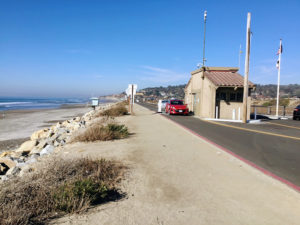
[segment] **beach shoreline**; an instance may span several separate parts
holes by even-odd
[[[32,133],[43,128],[47,128],[54,124],[76,117],[81,116],[93,109],[85,104],[62,104],[59,108],[45,109],[30,109],[14,110],[0,111],[0,153],[6,151],[10,151],[18,148],[21,144],[27,140],[29,140]],[[99,105],[106,105],[110,103],[104,103]]]

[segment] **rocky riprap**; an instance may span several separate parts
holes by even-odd
[[[59,122],[49,128],[42,129],[33,133],[28,141],[24,142],[18,149],[11,151],[5,151],[0,154],[0,181],[4,181],[14,176],[22,176],[26,173],[34,170],[33,164],[38,161],[40,157],[43,157],[48,155],[55,151],[59,151],[59,149],[63,148],[73,137],[75,132],[78,132],[80,129],[85,128],[90,124],[93,118],[100,110],[104,110],[112,106],[110,104],[105,106],[100,107],[85,114],[81,117],[76,117],[72,119],[63,122]]]

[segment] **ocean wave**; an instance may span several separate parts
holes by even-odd
[[[78,98],[27,98],[19,97],[21,98],[13,97],[0,97],[0,111],[11,110],[33,109],[56,108],[60,107],[60,106],[65,104],[69,105],[74,104],[83,104],[87,103],[90,99]]]
[[[3,106],[8,105],[17,105],[26,104],[30,104],[34,102],[0,102],[0,105],[5,105]]]

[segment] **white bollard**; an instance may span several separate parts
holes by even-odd
[[[215,119],[218,119],[218,106],[216,106],[216,112]]]
[[[162,104],[162,100],[159,100],[158,103],[158,108],[157,112],[160,112],[161,114],[162,110],[161,108]]]
[[[235,109],[233,109],[232,114],[232,119],[235,120],[236,114],[235,116],[236,112]]]
[[[241,111],[239,106],[238,111],[238,120],[242,120],[240,118]]]

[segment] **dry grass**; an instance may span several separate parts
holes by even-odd
[[[128,137],[129,133],[127,127],[124,125],[119,125],[115,123],[109,123],[105,125],[101,123],[98,123],[91,126],[84,132],[76,136],[73,140],[73,142],[78,142],[76,141],[83,142],[91,142],[100,140],[101,141],[106,141],[111,140],[124,138]]]
[[[129,114],[128,113],[128,111],[126,106],[126,102],[122,102],[120,103],[119,103],[109,109],[106,110],[97,114],[96,117],[102,116],[113,117],[117,117],[125,115]]]
[[[58,159],[58,160],[49,162],[48,168],[35,173],[30,176],[17,179],[10,180],[0,185],[0,224],[4,225],[33,224],[45,224],[49,219],[69,213],[78,212],[85,210],[92,205],[120,198],[121,196],[118,191],[117,186],[122,178],[125,167],[114,161],[82,159],[70,161]]]

